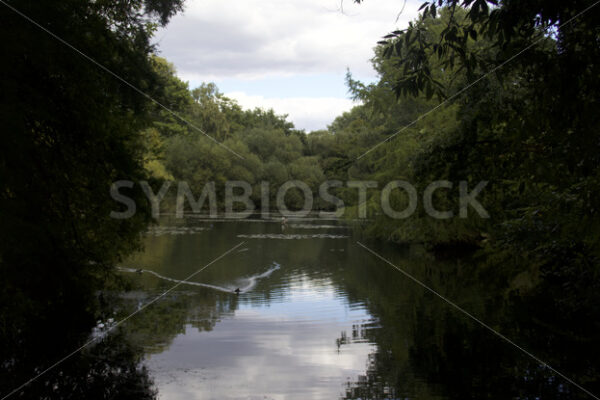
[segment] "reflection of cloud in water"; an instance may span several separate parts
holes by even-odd
[[[162,353],[149,356],[147,364],[156,382],[160,398],[171,399],[333,399],[341,397],[344,382],[355,379],[364,372],[369,354],[375,351],[375,346],[365,340],[348,341],[340,348],[337,339],[346,331],[355,338],[354,331],[358,329],[368,329],[376,323],[362,307],[349,308],[348,303],[327,279],[316,282],[305,276],[296,276],[287,289],[285,297],[267,304],[240,304],[233,316],[222,319],[210,332],[200,332],[188,324],[184,333],[177,336],[170,347]]]
[[[154,271],[143,269],[137,269],[122,267],[118,267],[119,270],[123,272],[138,273],[145,273],[150,274],[160,279],[168,281],[187,285],[205,287],[223,292],[230,293],[239,286],[229,286],[225,287],[198,282],[179,280],[161,275]],[[249,277],[244,278],[241,280],[246,282],[245,286],[239,287],[241,293],[248,292],[254,288],[259,280],[267,277],[280,268],[280,264],[274,263],[274,265],[266,271],[260,274],[256,274]]]
[[[239,238],[258,239],[281,239],[285,240],[302,239],[327,238],[330,239],[344,239],[349,237],[345,235],[321,234],[240,234],[236,236]]]

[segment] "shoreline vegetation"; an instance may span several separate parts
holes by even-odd
[[[304,182],[317,197],[319,185],[326,180],[379,182],[366,196],[366,218],[359,231],[368,240],[402,244],[422,243],[448,257],[467,255],[477,260],[476,277],[498,290],[498,299],[526,311],[542,303],[546,312],[532,320],[529,329],[551,330],[589,343],[600,329],[600,86],[600,8],[587,1],[523,1],[443,0],[425,3],[420,16],[405,29],[390,33],[374,48],[373,63],[380,80],[368,85],[346,76],[350,96],[361,103],[336,118],[326,129],[307,133],[270,109],[245,110],[210,82],[193,89],[179,78],[173,65],[157,55],[151,43],[152,34],[184,7],[182,0],[84,1],[8,1],[12,6],[196,126],[228,148],[219,145],[6,7],[0,4],[5,57],[1,63],[0,111],[4,144],[0,147],[0,329],[2,362],[1,393],[7,393],[84,341],[107,304],[97,294],[118,284],[115,266],[141,247],[142,234],[152,222],[152,211],[140,187],[127,192],[139,208],[134,217],[126,219],[109,218],[116,205],[109,187],[117,180],[148,181],[155,191],[166,181],[187,181],[193,193],[200,193],[206,182],[215,182],[220,199],[224,182],[241,179],[257,189],[266,180],[275,188],[291,179]],[[95,397],[105,393],[151,399],[156,395],[146,371],[140,366],[141,350],[121,337],[115,337],[110,360],[98,361],[103,349],[93,349],[34,388],[26,395],[43,397],[48,384],[56,396]],[[381,188],[394,179],[412,183],[420,193],[434,180],[490,182],[479,198],[491,217],[432,219],[420,206],[411,218],[397,221],[380,212]],[[457,187],[437,191],[431,200],[437,209],[458,212]],[[340,187],[331,191],[346,203],[346,217],[353,220],[360,213],[354,188]],[[570,360],[568,367],[579,372],[597,390],[600,365],[587,362],[576,368]],[[403,191],[394,191],[388,200],[394,209],[403,210],[410,201]],[[303,207],[302,193],[292,188],[285,199],[291,211]],[[86,386],[86,370],[92,370],[98,384]],[[71,380],[60,380],[59,372],[70,374]]]

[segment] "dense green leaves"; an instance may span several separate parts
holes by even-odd
[[[479,218],[435,220],[419,210],[417,217],[397,222],[379,215],[367,228],[368,235],[404,243],[420,241],[439,246],[474,244],[480,247],[505,270],[528,271],[543,278],[537,290],[552,294],[563,313],[594,309],[581,306],[600,303],[597,295],[589,295],[598,289],[600,244],[597,228],[600,224],[597,204],[599,139],[598,93],[600,89],[600,52],[597,43],[600,31],[596,23],[600,10],[594,7],[592,1],[563,2],[511,1],[493,2],[467,0],[426,2],[418,19],[405,30],[391,33],[376,51],[375,65],[382,76],[380,82],[362,93],[366,108],[381,110],[381,90],[397,94],[399,106],[419,98],[421,102],[434,96],[449,99],[433,112],[406,129],[399,127],[400,133],[355,164],[376,179],[407,176],[422,191],[427,184],[438,179],[475,182],[485,180],[491,182],[480,199],[492,216],[488,221]],[[434,199],[439,209],[453,210],[452,200],[456,192],[451,191]],[[383,125],[373,117],[360,121],[373,132]],[[378,199],[375,191],[370,204],[375,205]],[[422,113],[411,114],[415,121]]]
[[[64,354],[64,346],[74,347],[84,331],[86,336],[94,317],[95,290],[102,287],[114,265],[139,245],[139,236],[149,220],[140,192],[129,193],[139,204],[135,218],[118,220],[108,217],[116,205],[108,193],[112,182],[121,179],[141,179],[146,176],[142,161],[144,144],[140,132],[150,126],[152,105],[147,99],[56,39],[5,6],[0,4],[3,40],[3,57],[0,66],[0,118],[2,122],[2,145],[0,149],[0,350],[5,368],[1,382],[2,392],[28,378],[48,360],[39,359],[39,347],[47,345],[41,336],[53,342],[52,352],[45,354],[53,361]],[[161,77],[155,72],[149,39],[155,26],[165,22],[182,6],[180,1],[9,1],[11,5],[133,85],[158,98],[162,97]]]

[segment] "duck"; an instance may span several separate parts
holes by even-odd
[[[237,288],[233,291],[237,294],[241,293],[240,292],[240,289],[238,288]]]

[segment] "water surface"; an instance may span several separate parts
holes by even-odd
[[[126,336],[144,349],[144,361],[162,399],[317,399],[416,398],[439,399],[462,398],[587,398],[584,394],[520,351],[494,335],[356,244],[357,236],[352,224],[320,219],[290,220],[284,228],[278,220],[251,219],[242,221],[167,218],[147,233],[145,250],[125,262],[121,273],[136,288],[122,297],[133,310],[193,274],[236,245],[243,244],[167,294],[163,299],[144,310],[125,326]],[[540,331],[522,329],[524,317],[515,313],[514,304],[507,302],[505,293],[489,290],[496,286],[474,274],[478,260],[454,259],[444,261],[437,259],[418,246],[401,248],[383,244],[369,243],[376,251],[459,305],[549,361],[565,360],[547,343],[538,340]],[[576,377],[582,370],[572,366],[570,373]]]

